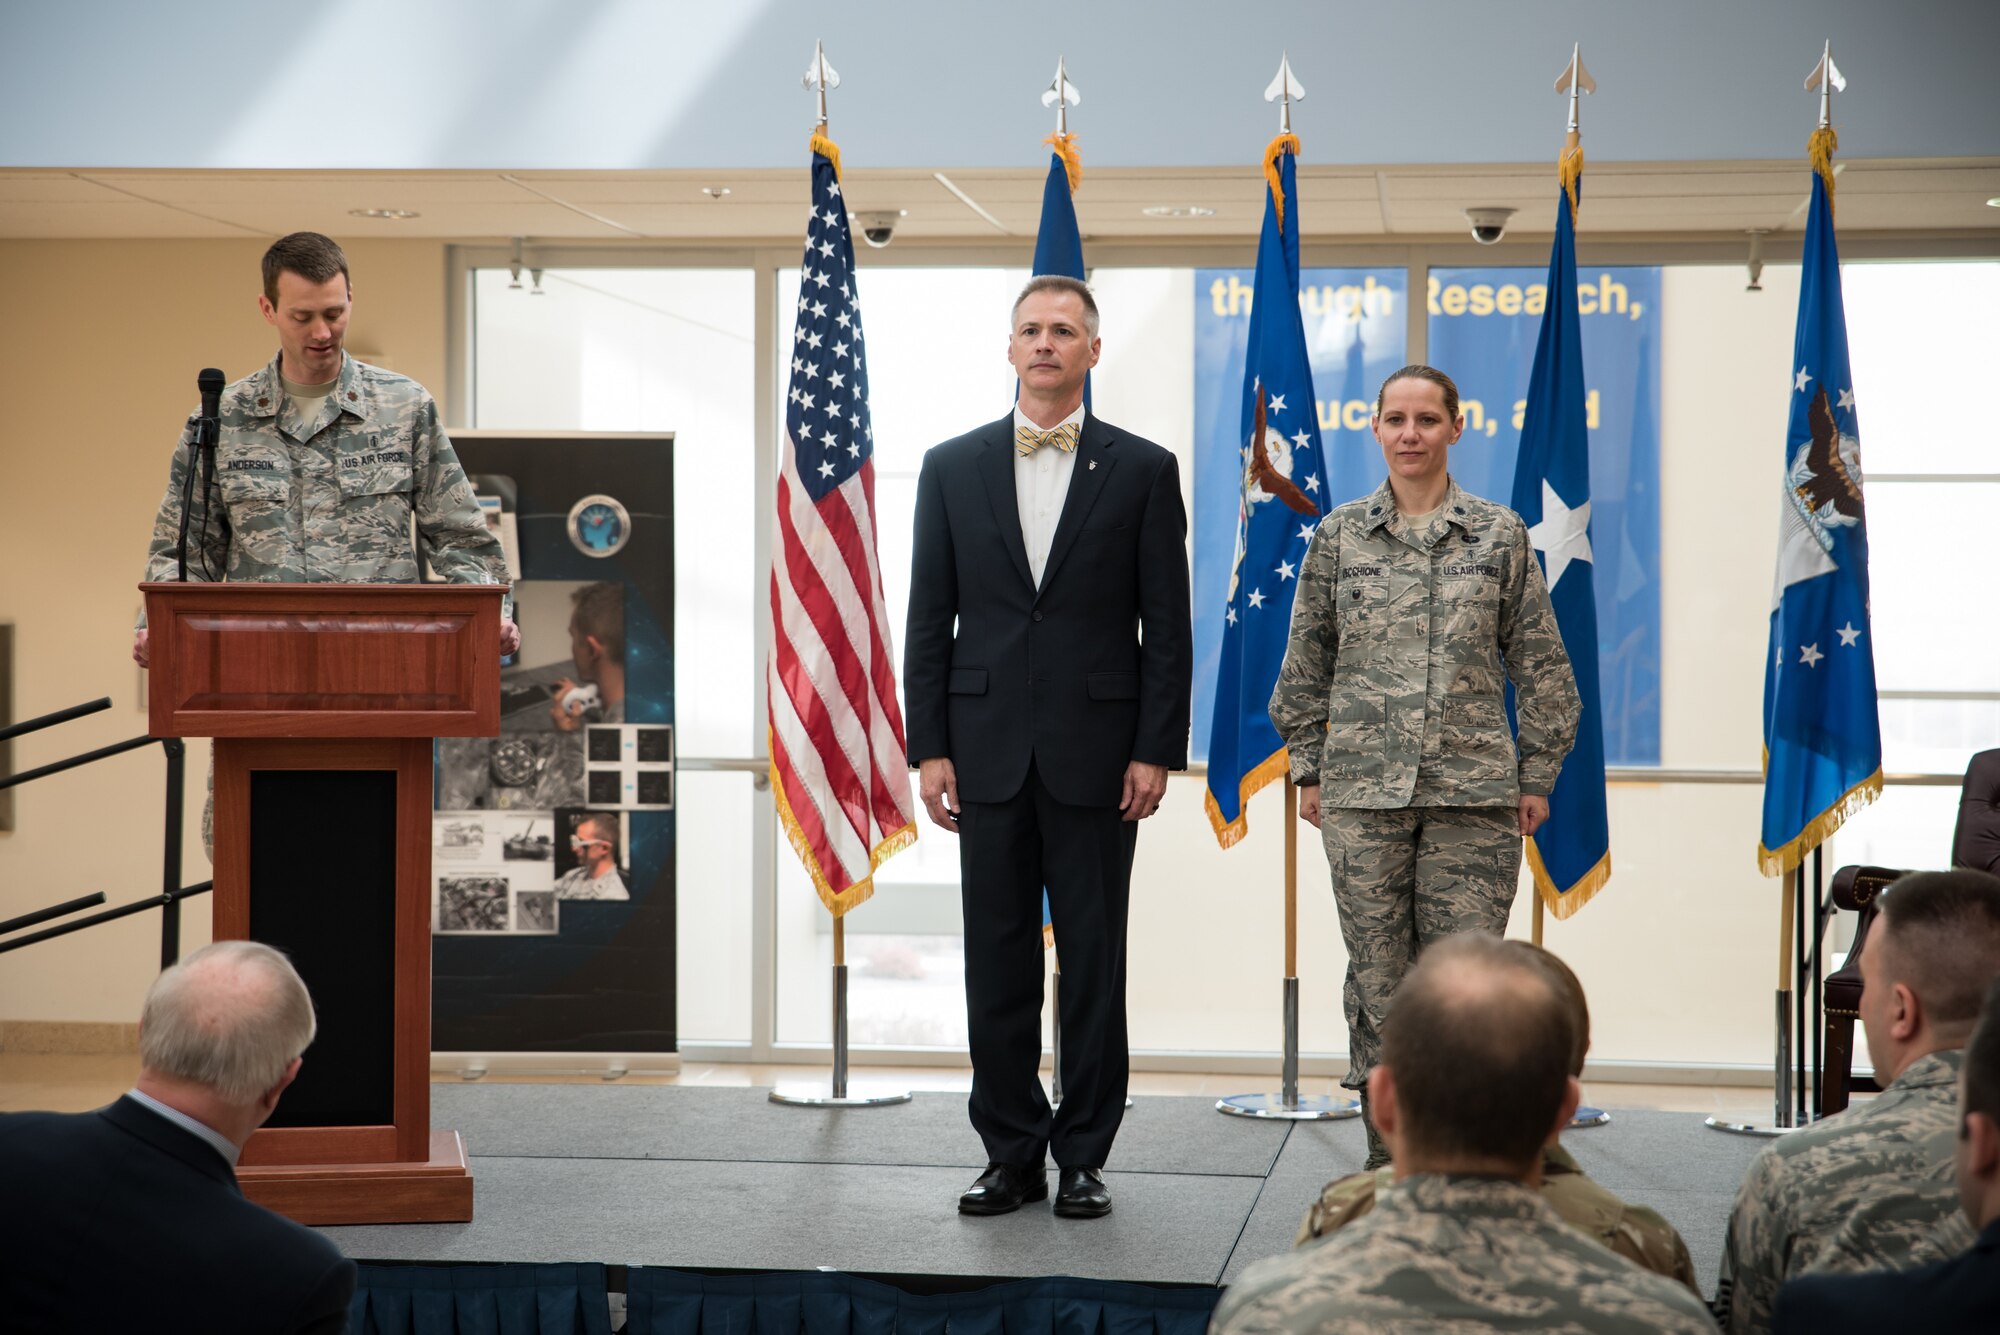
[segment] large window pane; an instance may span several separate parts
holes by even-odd
[[[474,424],[482,428],[560,431],[673,431],[674,461],[676,749],[681,757],[752,756],[762,734],[754,717],[755,517],[763,501],[754,488],[754,276],[750,270],[624,269],[546,270],[540,288],[512,287],[505,269],[474,273]],[[677,1020],[681,1042],[750,1042],[751,819],[755,804],[770,799],[753,788],[750,775],[681,769],[677,776]]]
[[[688,756],[750,756],[762,734],[754,724],[754,621],[755,521],[753,387],[753,274],[748,270],[640,269],[546,270],[540,292],[511,288],[508,271],[481,270],[475,274],[475,424],[483,428],[606,431],[671,430],[675,439],[675,606],[677,751]]]
[[[889,626],[887,638],[900,659],[911,577],[911,536],[916,476],[929,447],[1000,417],[1010,409],[1015,381],[1006,357],[1009,305],[1028,275],[1020,269],[867,269],[858,278],[877,480],[878,550]],[[848,915],[845,926],[850,978],[850,1036],[855,1045],[962,1047],[965,1042],[957,838],[920,816],[919,840],[879,868],[874,898]],[[826,1042],[830,1033],[830,921],[795,854],[780,835],[778,843],[778,1039],[782,1042]],[[782,365],[788,365],[800,287],[799,272],[780,270],[776,327]]]
[[[2000,263],[1862,263],[1843,265],[1842,286],[1865,470],[1874,473],[1991,472],[2000,470],[1990,435],[1974,426],[1968,411],[2000,362],[2000,324],[1992,314],[2000,305]]]
[[[1990,483],[1871,483],[1866,489],[1871,611],[1878,688],[1885,690],[1992,690],[2000,687],[2000,624],[1976,592],[1985,582],[1962,566],[2000,503],[2000,476]]]

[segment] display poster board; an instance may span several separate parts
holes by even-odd
[[[502,663],[500,736],[437,742],[433,830],[433,1049],[442,1052],[668,1053],[676,1048],[672,435],[657,434],[459,431],[453,444],[508,558],[522,648]]]

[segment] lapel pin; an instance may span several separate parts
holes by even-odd
[[[1089,470],[1094,471],[1097,467],[1097,460],[1090,460],[1088,466]]]

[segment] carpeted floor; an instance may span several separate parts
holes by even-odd
[[[763,1091],[692,1086],[495,1085],[434,1086],[432,1125],[461,1131],[473,1158],[477,1215],[467,1224],[329,1228],[324,1231],[348,1254],[361,1259],[441,1261],[582,1261],[727,1269],[836,1269],[855,1272],[995,1277],[1074,1276],[1160,1283],[1225,1283],[1252,1260],[1288,1249],[1307,1204],[1326,1181],[1359,1168],[1365,1150],[1359,1121],[1289,1124],[1220,1116],[1208,1098],[1136,1097],[1106,1169],[1117,1209],[1107,1220],[1062,1222],[1041,1205],[992,1220],[958,1216],[955,1197],[985,1162],[957,1094],[920,1094],[909,1104],[867,1109],[817,1109],[771,1105]],[[1712,1288],[1728,1207],[1758,1142],[1711,1132],[1692,1114],[1618,1111],[1609,1127],[1571,1133],[1566,1142],[1588,1172],[1625,1198],[1654,1206],[1683,1232],[1707,1287]]]

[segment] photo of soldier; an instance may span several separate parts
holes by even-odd
[[[557,848],[555,895],[562,899],[623,900],[630,899],[621,867],[622,821],[619,812],[611,811],[557,811],[557,827],[568,831],[566,842]]]

